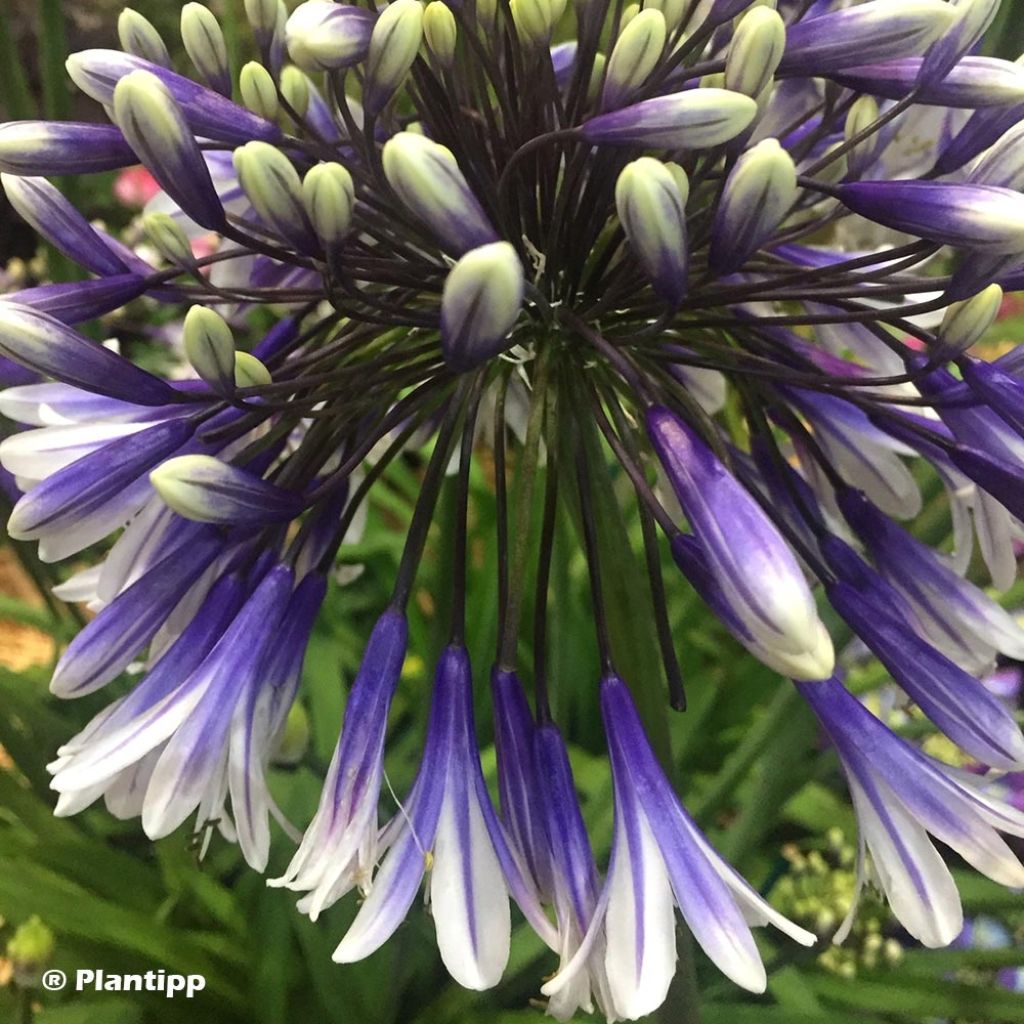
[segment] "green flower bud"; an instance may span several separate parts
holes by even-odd
[[[640,12],[641,8],[639,3],[634,2],[629,4],[624,8],[620,21],[620,34],[636,17]]]
[[[476,0],[475,11],[477,24],[482,34],[486,37],[491,35],[495,28],[497,20],[498,0]],[[1024,62],[1024,55],[1022,55],[1022,62]]]
[[[457,41],[457,27],[454,16],[448,6],[441,0],[432,0],[425,9],[423,19],[423,32],[428,47],[439,65],[444,68],[450,68],[454,60]]]
[[[941,350],[951,358],[966,351],[977,343],[994,323],[1002,305],[1004,289],[994,283],[967,300],[954,303],[947,307],[938,332],[938,339]]]
[[[139,159],[178,206],[198,223],[211,230],[218,231],[224,227],[226,217],[198,143],[178,104],[162,80],[148,70],[133,71],[119,79],[113,91],[112,117]]]
[[[189,267],[194,263],[194,258],[188,238],[180,225],[171,215],[161,212],[145,214],[142,220],[142,228],[148,240],[162,257],[173,265]]]
[[[235,385],[239,388],[247,388],[264,386],[272,382],[272,377],[269,370],[255,355],[242,351],[236,351],[235,356],[234,375]]]
[[[368,115],[374,116],[380,113],[402,84],[416,58],[423,39],[423,8],[419,0],[394,0],[379,16],[371,34],[369,50],[366,60],[365,82],[363,92],[363,105]]]
[[[276,85],[269,71],[257,61],[249,61],[241,70],[239,77],[239,85],[242,102],[250,111],[270,121],[276,120],[279,112],[279,103]]]
[[[309,715],[301,703],[294,703],[290,709],[280,733],[276,750],[272,756],[272,760],[276,765],[293,766],[300,762],[308,749],[311,732]]]
[[[634,92],[643,84],[659,62],[666,42],[667,32],[665,19],[660,11],[644,9],[620,33],[607,63],[601,109],[610,110],[623,106]]]
[[[311,83],[307,75],[292,64],[282,68],[280,80],[280,91],[288,105],[300,119],[305,117],[309,107]]]
[[[853,139],[875,122],[880,115],[877,100],[873,97],[865,95],[857,98],[850,108],[845,124],[845,142]],[[874,161],[879,149],[880,135],[877,133],[856,144],[847,151],[846,158],[848,167],[853,174],[858,177],[866,171]]]
[[[666,162],[664,166],[672,176],[680,196],[682,206],[685,208],[688,201],[690,190],[689,179],[684,169],[678,164],[674,162]]]
[[[118,18],[117,30],[121,48],[126,52],[164,67],[171,67],[171,59],[165,43],[156,28],[147,18],[130,8],[124,8]]]
[[[673,33],[680,25],[687,8],[689,0],[645,0],[644,10],[657,10],[663,15],[668,33]]]
[[[261,52],[268,56],[275,42],[282,38],[284,26],[287,18],[287,9],[282,0],[244,0],[245,13]]]
[[[234,151],[233,161],[241,187],[262,221],[284,239],[303,252],[314,253],[318,250],[313,231],[306,215],[300,178],[296,169],[287,156],[274,146],[260,141],[252,141]]]
[[[213,310],[199,305],[193,305],[186,314],[183,326],[183,340],[186,357],[200,378],[219,391],[230,391],[234,383],[235,359],[235,344],[231,328],[223,318]]]
[[[616,209],[624,231],[656,293],[673,308],[678,307],[687,292],[688,249],[684,208],[676,177],[664,164],[650,157],[642,157],[627,165],[618,176],[615,193]]]
[[[776,139],[770,138],[747,150],[737,161],[727,180],[715,218],[709,255],[709,265],[716,274],[728,274],[738,269],[775,231],[787,216],[797,197],[797,175],[793,159]]]
[[[230,97],[232,90],[231,76],[225,39],[217,18],[208,8],[199,3],[191,2],[184,6],[181,13],[180,28],[183,45],[188,56],[196,70],[198,78],[211,88],[223,95]]]
[[[771,81],[781,61],[785,49],[786,31],[784,22],[778,12],[766,7],[758,7],[749,11],[740,21],[735,31],[726,60],[725,79],[726,88],[757,98]]]
[[[11,962],[13,979],[17,985],[23,988],[35,988],[39,986],[44,970],[51,960],[55,949],[55,940],[52,932],[37,915],[34,915],[16,929],[6,948],[6,954]]]
[[[549,45],[553,29],[564,10],[564,4],[558,0],[510,0],[510,8],[516,32],[523,45],[541,48]]]
[[[322,163],[314,166],[307,173],[302,184],[302,194],[306,211],[313,228],[327,250],[338,246],[350,231],[355,201],[354,185],[350,174],[345,167],[337,163]]]

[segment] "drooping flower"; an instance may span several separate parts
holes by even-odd
[[[959,935],[963,926],[962,908],[953,878],[928,836],[933,836],[953,849],[978,870],[999,883],[1016,888],[1024,887],[1024,867],[998,834],[1024,835],[1024,814],[987,791],[987,782],[928,757],[894,734],[834,678],[818,685],[798,684],[798,688],[819,717],[843,762],[861,829],[861,851],[858,870],[859,886],[869,877],[878,879],[898,919],[917,940],[930,947],[947,945]],[[853,911],[835,938],[840,942],[852,919]]]
[[[20,288],[0,300],[0,411],[17,425],[0,442],[3,491],[21,490],[7,529],[51,563],[81,555],[84,564],[55,591],[96,613],[62,654],[50,685],[60,698],[97,692],[140,663],[138,679],[62,749],[52,767],[62,814],[97,800],[160,836],[194,813],[236,838],[247,861],[262,870],[273,850],[267,769],[278,731],[300,692],[302,655],[337,552],[404,451],[430,449],[390,599],[371,634],[317,813],[282,878],[312,916],[356,887],[367,897],[337,956],[354,960],[380,945],[406,915],[427,870],[441,954],[455,977],[475,989],[497,983],[507,957],[510,897],[562,961],[548,990],[556,1017],[595,1003],[610,1020],[655,1009],[674,972],[673,900],[724,973],[755,991],[766,982],[748,924],[774,923],[801,942],[809,937],[778,917],[708,846],[660,771],[608,654],[602,695],[616,807],[614,854],[602,881],[575,797],[564,742],[545,699],[547,569],[562,505],[582,524],[584,556],[594,572],[606,522],[594,503],[621,501],[620,470],[636,498],[652,624],[674,707],[685,703],[670,616],[659,529],[684,577],[743,648],[800,687],[824,719],[838,706],[827,600],[938,730],[986,765],[1009,772],[1024,762],[1024,740],[1008,708],[976,678],[998,656],[1024,653],[1020,628],[966,573],[976,543],[996,589],[1011,587],[1024,526],[1024,361],[1016,351],[989,363],[975,350],[1007,293],[1024,288],[1024,68],[976,52],[997,0],[657,4],[629,18],[605,1],[574,6],[575,38],[561,38],[566,4],[553,0],[464,5],[399,0],[380,11],[324,1],[245,0],[257,57],[232,77],[223,30],[206,6],[185,4],[180,27],[188,75],[148,20],[128,11],[117,22],[121,50],[94,48],[69,57],[68,75],[113,123],[23,121],[0,125],[1,182],[16,212],[88,279]],[[982,791],[858,721],[826,723],[852,777],[877,864],[895,855],[876,797],[888,784],[887,811],[966,850],[983,869],[1013,874],[977,821],[1009,822]],[[405,611],[431,536],[455,550],[451,643],[438,666],[424,766],[401,811],[379,829],[388,712],[407,647]],[[492,680],[501,818],[491,807],[475,747],[465,616],[470,464],[484,441],[496,493],[498,661]],[[139,223],[147,244],[109,234],[47,179],[138,167],[160,186]],[[87,322],[133,307],[182,332],[184,362],[166,378],[106,344]],[[929,910],[912,909],[930,941],[950,937],[956,902],[933,857],[915,845],[932,869]],[[926,492],[945,493],[955,542],[952,559],[914,538]],[[518,684],[524,593],[535,592],[535,715]],[[868,737],[923,782],[885,781],[861,743]],[[530,514],[541,483],[545,496],[535,580]],[[456,514],[436,515],[447,468],[456,468]],[[593,609],[603,647],[604,590],[594,586]],[[933,811],[932,789],[953,802],[946,818]]]
[[[605,966],[614,1012],[628,1020],[642,1017],[662,1004],[675,971],[676,951],[674,908],[677,904],[695,939],[720,970],[739,985],[756,993],[765,990],[766,974],[750,926],[771,924],[805,945],[813,944],[815,936],[785,919],[755,892],[712,848],[683,807],[661,769],[647,739],[626,683],[611,673],[601,682],[601,700],[615,792],[615,829],[607,881],[587,937],[574,958],[542,991],[555,996],[585,965],[592,944],[604,930]]]

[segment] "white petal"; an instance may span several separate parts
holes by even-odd
[[[638,841],[635,849],[631,849],[624,830],[620,827],[608,881],[609,897],[605,925],[607,945],[605,963],[614,1009],[626,1019],[636,1019],[650,1013],[663,1003],[675,971],[676,956],[674,902],[665,866],[649,826],[642,814],[638,814],[632,837]]]
[[[876,790],[879,807],[858,784],[851,780],[851,793],[859,821],[878,876],[894,913],[906,929],[926,947],[933,948],[947,945],[959,935],[963,926],[963,915],[958,891],[949,870],[929,839],[924,829],[881,783]]]
[[[509,957],[511,925],[508,891],[481,811],[474,794],[466,793],[466,786],[450,785],[447,790],[438,825],[430,885],[430,895],[441,957],[452,977],[465,988],[483,990],[494,986],[500,980]]]

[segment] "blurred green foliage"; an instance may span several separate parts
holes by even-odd
[[[438,959],[428,912],[416,908],[391,942],[363,964],[335,966],[330,955],[355,910],[351,897],[312,923],[295,911],[292,893],[267,887],[218,836],[201,862],[188,829],[152,844],[135,821],[123,824],[96,807],[72,819],[55,819],[45,766],[57,749],[111,698],[108,692],[68,704],[48,696],[46,664],[18,672],[0,668],[0,952],[19,926],[36,916],[55,936],[51,965],[70,974],[82,966],[126,973],[158,969],[206,976],[206,990],[192,1003],[155,994],[51,993],[10,984],[10,961],[0,957],[0,1020],[52,1024],[172,1024],[196,1021],[237,1024],[514,1024],[541,1019],[541,1010],[530,1005],[555,961],[520,921],[506,978],[495,991],[465,992],[449,980]],[[838,832],[853,842],[853,819],[838,768],[793,689],[744,653],[681,583],[667,558],[671,618],[690,703],[686,713],[669,712],[651,623],[639,531],[625,478],[610,476],[601,513],[612,628],[623,653],[620,668],[637,690],[685,801],[716,844],[756,886],[782,897],[794,887],[792,849],[826,851]],[[882,956],[856,966],[853,979],[829,968],[825,944],[807,951],[760,934],[771,980],[765,998],[748,997],[719,976],[698,952],[696,966],[703,1024],[875,1024],[946,1019],[987,1024],[1024,1021],[1023,999],[994,985],[994,971],[1024,962],[1024,950],[906,950],[897,967]],[[308,748],[296,764],[276,770],[272,791],[288,818],[302,828],[312,816],[365,639],[389,593],[407,522],[419,491],[419,461],[414,456],[391,467],[373,493],[369,523],[360,543],[342,549],[342,561],[364,567],[354,583],[333,584],[309,648],[301,698],[311,726]],[[596,698],[598,672],[586,576],[573,517],[564,514],[559,521],[551,574],[548,653],[554,711],[567,736],[586,817],[603,865],[611,833],[611,793]],[[433,661],[445,640],[449,561],[435,531],[411,609],[411,653],[392,713],[387,760],[390,787],[406,793],[419,759]],[[7,116],[62,115],[70,102],[61,62],[68,30],[57,0],[17,8],[33,19],[39,59],[27,62],[20,57],[17,19],[0,16],[0,94]],[[469,640],[478,682],[477,715],[485,769],[494,783],[487,676],[496,640],[494,498],[484,467],[476,465],[472,485]],[[51,603],[0,595],[0,629],[21,622],[65,642],[76,626],[67,611]],[[959,878],[967,911],[1020,917],[1020,897],[964,871]],[[998,52],[1015,56],[1024,46],[1024,26],[1015,2],[1005,4]],[[217,4],[236,56],[247,47],[239,0]],[[179,5],[141,0],[136,6],[175,40]],[[44,591],[54,570],[37,563],[27,546],[8,543],[25,572]],[[110,210],[109,177],[77,200],[89,211]],[[268,874],[279,874],[290,858],[288,839],[279,833]],[[865,689],[885,680],[877,665],[868,664],[854,681]],[[114,46],[114,6],[82,3],[105,16]],[[670,1000],[660,1018],[680,1024],[678,1004]],[[126,678],[108,689],[121,692],[131,684]],[[526,636],[522,664],[533,661]],[[453,496],[442,500],[442,521]]]

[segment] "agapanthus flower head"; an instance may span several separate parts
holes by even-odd
[[[767,984],[749,926],[771,924],[800,943],[813,938],[781,917],[720,858],[683,807],[654,755],[613,657],[601,555],[612,542],[603,504],[628,496],[644,551],[621,551],[650,582],[652,628],[671,706],[686,706],[667,590],[690,585],[742,647],[799,686],[840,751],[876,872],[904,924],[929,945],[955,937],[960,905],[928,831],[1001,882],[1020,884],[996,831],[1019,831],[1019,819],[979,786],[892,736],[842,688],[826,602],[876,655],[911,702],[986,771],[1012,771],[1024,764],[1024,739],[1010,709],[977,678],[998,658],[1024,655],[1022,628],[967,571],[976,547],[996,589],[1012,586],[1024,513],[1024,358],[1014,350],[991,362],[976,350],[1008,293],[1024,288],[1024,65],[978,55],[996,0],[709,0],[652,4],[628,17],[611,0],[388,4],[244,0],[254,58],[232,75],[223,32],[213,11],[190,2],[180,12],[186,68],[145,17],[126,11],[117,24],[121,49],[89,49],[68,58],[69,76],[111,123],[23,121],[0,125],[0,180],[15,210],[88,278],[5,293],[0,307],[0,411],[19,426],[0,442],[3,490],[21,490],[7,527],[15,539],[38,543],[42,560],[87,559],[56,591],[96,613],[62,653],[50,687],[62,699],[97,692],[137,665],[139,677],[60,751],[51,768],[62,815],[98,800],[158,837],[196,813],[201,828],[215,821],[259,871],[277,852],[267,768],[301,684],[302,657],[340,545],[354,534],[387,471],[412,448],[428,452],[390,597],[368,639],[317,812],[277,884],[302,892],[300,907],[313,916],[355,888],[366,897],[335,958],[354,961],[382,945],[405,918],[425,877],[442,957],[455,979],[474,989],[497,984],[508,956],[512,901],[562,961],[545,989],[557,1018],[594,1005],[610,1020],[655,1010],[675,972],[675,905],[720,971],[753,992]],[[611,861],[590,846],[564,740],[574,729],[551,714],[545,637],[551,556],[561,512],[573,519],[591,576],[603,715],[616,805]],[[423,558],[452,558],[449,640],[437,666],[422,770],[390,820],[381,825],[389,711],[409,642],[406,611]],[[491,679],[501,811],[493,809],[477,752],[466,616],[471,464],[482,446],[496,494],[497,646]],[[139,222],[149,244],[136,250],[95,224],[48,179],[142,166],[160,187]],[[85,325],[143,297],[181,325],[183,365],[166,377],[141,367]],[[948,556],[915,538],[923,491],[944,495],[955,542]],[[519,655],[534,641],[533,703],[520,685]],[[453,513],[436,514],[447,474],[455,473]]]

